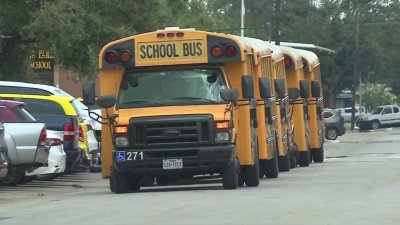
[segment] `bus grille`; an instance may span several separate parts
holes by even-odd
[[[214,142],[214,124],[212,115],[185,115],[181,116],[168,116],[146,117],[135,118],[131,119],[129,130],[130,138],[130,145],[133,147],[149,147],[174,146],[178,145],[182,146],[187,145],[202,145]]]

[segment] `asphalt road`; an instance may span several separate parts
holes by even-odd
[[[218,179],[210,180],[198,180],[194,185],[184,185],[143,188],[141,192],[118,195],[109,191],[108,180],[102,180],[99,174],[85,173],[63,176],[51,182],[43,182],[35,181],[15,187],[0,187],[0,225],[43,224],[105,224],[109,225],[124,224],[305,224],[386,224],[400,224],[400,128],[383,129],[373,132],[349,132],[337,141],[327,142],[325,146],[326,160],[321,164],[313,164],[306,168],[297,168],[285,173],[280,173],[278,179],[263,179],[259,187],[253,188],[240,188],[236,190],[223,190]]]

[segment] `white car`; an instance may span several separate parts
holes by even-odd
[[[51,180],[55,178],[65,171],[66,165],[66,154],[63,149],[63,143],[62,145],[63,137],[63,132],[59,131],[47,130],[47,141],[50,147],[47,166],[43,166],[25,174],[27,176],[36,176],[36,179],[43,180]]]
[[[334,109],[339,112],[342,117],[343,117],[345,122],[351,122],[352,111],[352,107],[348,107],[344,108],[340,108]],[[365,107],[361,106],[356,106],[355,109],[355,119],[356,121],[358,117],[365,114],[366,112]]]

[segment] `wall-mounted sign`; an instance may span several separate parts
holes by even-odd
[[[35,73],[40,72],[48,72],[53,73],[54,71],[54,57],[52,53],[46,50],[33,50],[31,56],[30,55],[31,61],[30,67]]]

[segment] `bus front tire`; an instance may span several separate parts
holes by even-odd
[[[234,161],[225,167],[222,173],[222,177],[223,187],[225,189],[237,189],[238,185],[238,164],[237,160],[234,160]]]
[[[126,193],[128,190],[128,174],[124,172],[121,172],[117,171],[113,166],[112,171],[112,175],[110,179],[110,190],[118,194],[122,193]]]
[[[244,166],[242,169],[243,175],[243,179],[245,184],[250,187],[254,187],[258,186],[260,181],[259,174],[259,156],[258,147],[258,143],[256,140],[254,147],[254,164],[250,166]]]

